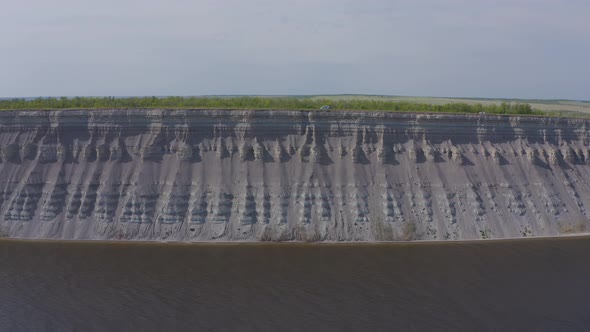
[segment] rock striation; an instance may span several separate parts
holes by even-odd
[[[360,241],[453,240],[549,236],[584,233],[590,224],[590,121],[582,119],[476,115],[359,112],[207,110],[136,110],[1,111],[0,115],[0,235],[18,238],[200,241]]]

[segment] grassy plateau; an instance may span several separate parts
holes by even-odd
[[[530,100],[443,98],[431,97],[410,97],[359,95],[326,95],[324,96],[212,96],[190,97],[100,97],[20,98],[0,100],[0,109],[9,110],[53,109],[144,108],[198,108],[249,109],[294,109],[311,110],[318,109],[325,105],[329,105],[334,110],[371,110],[417,112],[478,113],[526,115],[563,116],[590,116],[590,102],[553,100]]]

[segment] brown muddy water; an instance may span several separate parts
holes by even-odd
[[[0,240],[0,331],[179,331],[393,331],[590,331],[590,237],[571,238],[457,243],[374,244],[189,244],[21,241]]]

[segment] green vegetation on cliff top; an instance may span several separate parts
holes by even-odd
[[[436,103],[377,98],[348,98],[284,97],[235,96],[237,97],[128,97],[124,98],[104,97],[93,97],[18,99],[8,99],[0,100],[0,109],[22,110],[27,109],[67,109],[120,108],[202,108],[243,109],[296,109],[309,110],[318,109],[325,105],[330,105],[333,110],[373,110],[419,112],[473,113],[508,114],[537,115],[566,115],[532,108],[529,103],[513,103],[509,102],[495,103],[472,103],[462,102]]]

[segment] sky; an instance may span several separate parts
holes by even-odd
[[[100,0],[6,0],[0,8],[0,97],[63,96],[138,96],[244,94],[275,95],[337,94],[343,93],[454,97],[526,98],[590,100],[590,0],[240,0]]]

